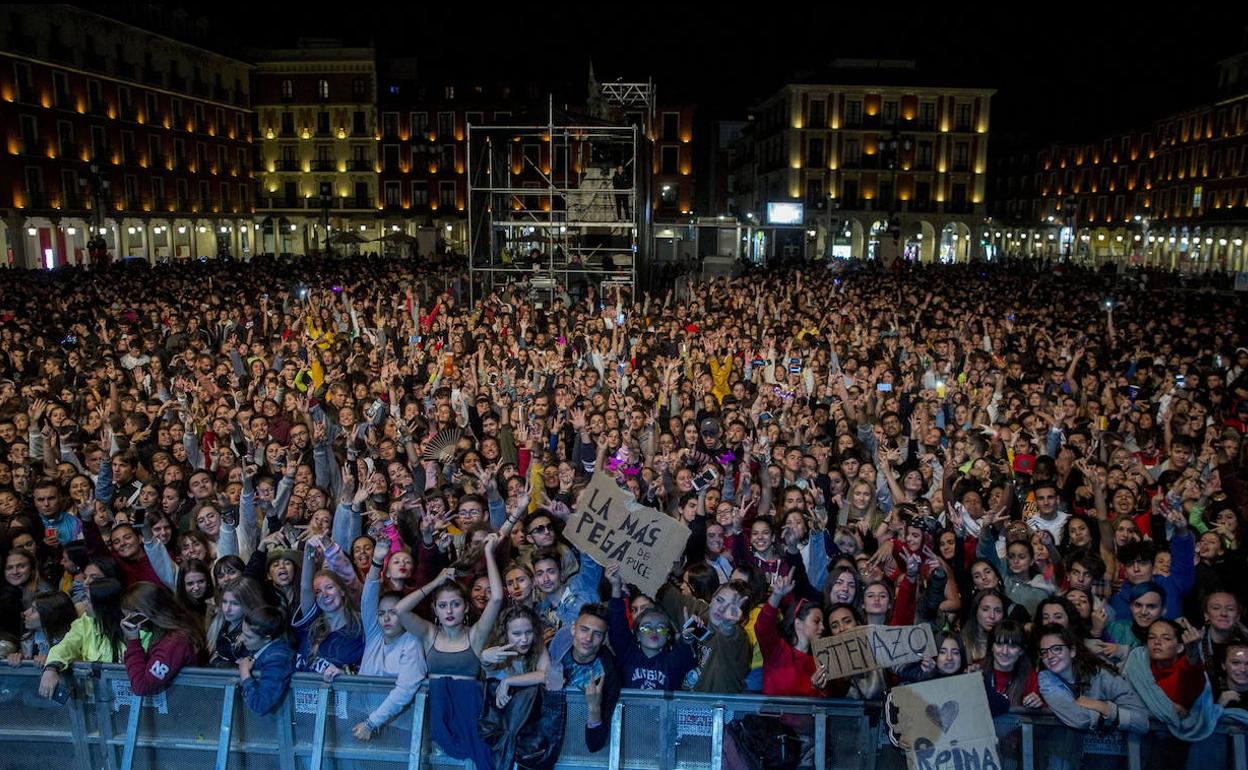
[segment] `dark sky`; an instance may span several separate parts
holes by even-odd
[[[867,11],[828,3],[825,10],[803,9],[804,2],[750,4],[748,14],[733,11],[730,4],[662,3],[608,4],[623,10],[615,17],[598,10],[570,10],[567,3],[449,4],[371,4],[359,1],[330,7],[310,4],[220,2],[187,6],[213,23],[215,40],[246,45],[290,44],[299,35],[339,37],[349,44],[367,44],[417,58],[434,69],[485,79],[500,74],[581,82],[591,56],[600,79],[656,79],[661,97],[695,101],[705,113],[727,118],[743,116],[751,102],[779,87],[790,73],[817,68],[834,58],[914,58],[926,79],[999,89],[993,105],[993,135],[1025,134],[1037,137],[1071,138],[1129,127],[1210,97],[1216,78],[1215,62],[1247,47],[1248,10],[1214,12],[1194,3],[1179,3],[1167,10],[1138,5],[1059,2],[1043,4],[1000,3],[981,11],[968,4],[942,3],[931,11],[910,11],[897,4],[866,4]],[[113,2],[102,12],[115,14],[120,4]]]

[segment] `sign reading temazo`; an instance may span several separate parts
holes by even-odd
[[[651,596],[655,596],[683,551],[691,532],[683,523],[659,511],[636,502],[632,496],[620,488],[609,475],[598,473],[577,500],[577,508],[569,519],[563,534],[570,542],[604,566],[613,561],[619,562],[624,582],[633,583]]]
[[[923,655],[936,656],[936,645],[930,626],[929,625],[895,626],[871,625],[858,627],[835,636],[816,639],[811,646],[815,660],[827,670],[828,681],[920,660]]]

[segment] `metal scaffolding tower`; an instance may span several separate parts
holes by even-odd
[[[486,292],[510,283],[522,284],[540,303],[563,297],[578,300],[591,284],[603,295],[619,288],[636,297],[639,273],[645,269],[645,249],[650,242],[652,149],[644,127],[593,117],[556,115],[552,107],[546,125],[468,126],[468,248],[471,285]]]

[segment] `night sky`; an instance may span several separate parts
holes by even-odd
[[[995,139],[1074,139],[1127,128],[1212,97],[1218,60],[1247,48],[1248,10],[1214,13],[1194,3],[1175,4],[1172,9],[1112,3],[1118,11],[1088,9],[1095,3],[997,4],[984,13],[946,2],[938,12],[877,12],[890,6],[868,4],[876,13],[834,6],[816,12],[799,3],[751,4],[749,14],[734,13],[727,4],[618,4],[624,15],[569,10],[565,3],[375,5],[376,13],[361,12],[369,4],[358,2],[336,5],[219,2],[184,6],[210,20],[216,41],[259,46],[288,45],[301,35],[338,37],[348,44],[377,45],[379,49],[417,58],[432,78],[443,72],[486,80],[502,72],[512,76],[582,83],[591,56],[600,80],[656,78],[661,100],[676,98],[699,104],[703,117],[742,118],[752,102],[778,88],[791,73],[816,70],[834,58],[901,58],[917,60],[923,80],[999,89],[993,105]],[[120,3],[82,4],[117,16]],[[1023,19],[1021,13],[1034,9],[1036,18]]]

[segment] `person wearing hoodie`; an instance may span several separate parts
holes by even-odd
[[[685,677],[696,664],[691,647],[678,638],[670,618],[657,605],[644,610],[635,618],[636,628],[630,630],[619,563],[611,563],[606,569],[605,574],[611,586],[611,597],[608,607],[608,628],[610,645],[615,654],[621,674],[622,688],[671,691],[679,689]]]

